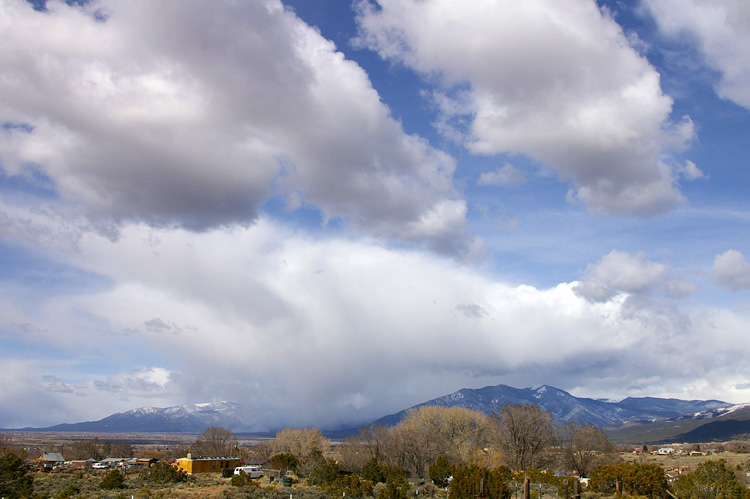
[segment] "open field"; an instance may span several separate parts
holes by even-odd
[[[737,474],[743,484],[750,482],[746,474],[750,468],[750,454],[746,453],[728,452],[718,452],[705,455],[657,455],[653,454],[641,455],[632,454],[632,453],[621,454],[622,460],[643,463],[650,463],[657,464],[663,468],[673,476],[677,476],[694,471],[702,463],[711,460],[724,460],[732,470],[737,470]]]

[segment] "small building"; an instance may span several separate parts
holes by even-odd
[[[187,457],[177,459],[176,466],[178,470],[183,471],[189,474],[202,473],[219,473],[226,469],[233,469],[241,464],[241,459],[236,457],[209,457],[193,458],[189,453]]]
[[[61,453],[43,453],[38,459],[39,462],[45,464],[60,465],[64,464],[65,460]]]
[[[61,453],[44,453],[35,460],[38,462],[40,472],[41,471],[50,471],[56,467],[63,466],[65,462],[64,458]]]

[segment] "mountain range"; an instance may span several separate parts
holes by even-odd
[[[616,442],[708,441],[719,435],[726,437],[750,432],[750,406],[736,406],[717,400],[687,400],[646,397],[630,397],[617,402],[576,397],[563,390],[546,385],[533,388],[514,388],[504,384],[476,389],[463,389],[381,418],[372,423],[384,426],[394,426],[411,410],[426,406],[461,407],[489,414],[500,410],[505,404],[535,404],[550,412],[558,424],[573,422],[594,425],[601,428]],[[209,426],[225,427],[236,433],[257,433],[266,431],[273,435],[274,429],[260,428],[251,420],[252,408],[236,402],[214,402],[161,408],[141,408],[114,414],[97,421],[61,424],[46,428],[28,428],[24,430],[129,433],[199,433]],[[328,433],[338,435],[357,432],[358,428],[330,428]]]
[[[399,422],[409,410],[425,406],[461,407],[489,414],[508,404],[536,404],[550,412],[557,423],[575,422],[603,427],[629,422],[674,418],[729,405],[724,402],[716,400],[703,401],[695,400],[664,399],[649,397],[638,398],[630,397],[618,402],[576,397],[563,390],[545,385],[535,388],[515,388],[505,385],[498,385],[475,389],[463,389],[451,394],[428,401],[395,414],[387,416],[374,422],[388,427]]]
[[[131,432],[148,433],[200,433],[209,426],[222,427],[229,429],[236,433],[253,432],[257,429],[248,421],[247,416],[253,412],[243,404],[223,401],[218,402],[184,405],[162,408],[147,407],[114,414],[97,421],[60,424],[45,428],[27,428],[23,430],[127,433]]]

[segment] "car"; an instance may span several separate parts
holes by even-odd
[[[109,467],[108,463],[98,462],[92,465],[92,469],[108,469]]]
[[[275,479],[276,482],[283,482],[286,480],[295,483],[299,481],[299,477],[297,475],[291,474],[287,474]]]
[[[239,475],[244,472],[248,477],[253,479],[256,478],[260,478],[264,476],[264,472],[261,470],[260,466],[248,465],[244,466],[240,466],[235,468],[234,473],[235,475]]]

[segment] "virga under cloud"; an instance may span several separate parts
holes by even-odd
[[[257,428],[361,423],[461,388],[503,383],[519,386],[550,383],[582,396],[615,397],[646,395],[750,401],[745,334],[748,323],[748,212],[739,181],[726,181],[727,157],[747,154],[744,142],[720,144],[727,156],[689,158],[699,142],[705,110],[744,103],[737,76],[748,68],[740,48],[722,52],[714,39],[741,40],[741,15],[710,31],[694,24],[704,7],[685,0],[671,29],[659,14],[667,2],[649,1],[646,9],[620,11],[606,2],[484,1],[464,5],[440,0],[332,3],[330,13],[298,0],[236,2],[103,0],[72,5],[50,0],[44,9],[22,0],[0,0],[0,66],[0,366],[8,382],[0,385],[0,428],[95,419],[136,407],[229,400],[256,406]],[[681,77],[659,61],[660,41],[686,30],[696,33],[698,60],[722,75],[711,103],[666,94],[660,81]],[[719,184],[725,196],[690,197]],[[737,14],[744,8],[727,0],[714,8]],[[512,225],[491,219],[503,211],[513,214]],[[735,122],[750,127],[750,117],[743,108]],[[393,99],[394,90],[419,101]]]

